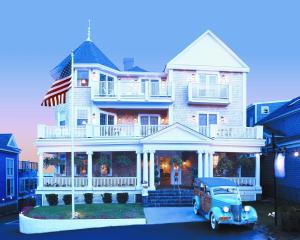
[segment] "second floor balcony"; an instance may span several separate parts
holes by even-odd
[[[145,81],[135,80],[120,80],[116,81],[97,81],[93,82],[92,91],[92,97],[93,101],[104,101],[117,102],[115,101],[124,102],[172,102],[172,87],[170,83],[166,81],[156,80],[149,80]]]
[[[120,137],[127,138],[142,138],[153,134],[168,127],[170,125],[153,125],[123,124],[119,124],[115,125],[87,125],[83,127],[76,127],[74,130],[74,138],[112,138],[119,139]],[[211,125],[206,127],[202,126],[190,126],[191,128],[208,137],[214,139],[263,139],[263,129],[261,126],[251,127],[239,127],[235,126],[215,125]],[[69,126],[54,126],[38,125],[38,139],[64,139],[71,138],[71,132]]]
[[[190,82],[188,86],[188,100],[190,104],[202,104],[207,105],[205,104],[214,105],[228,105],[230,102],[230,96],[229,85],[227,84],[204,85],[199,84],[201,83],[195,82]]]

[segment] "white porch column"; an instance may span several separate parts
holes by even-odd
[[[208,152],[204,152],[204,177],[209,177],[209,159]]]
[[[198,178],[202,178],[203,176],[203,155],[202,157],[203,151],[199,151],[199,150],[197,151],[198,157]]]
[[[149,170],[150,174],[149,181],[150,190],[155,190],[155,168],[154,157],[155,151],[151,150],[153,151],[150,151],[150,163]]]
[[[42,153],[38,153],[39,158],[38,169],[38,187],[41,188],[43,187],[43,168],[44,154]]]
[[[143,182],[147,182],[149,185],[148,174],[148,153],[149,152],[145,151],[143,153]]]
[[[92,172],[92,157],[93,153],[92,151],[89,151],[85,153],[88,155],[88,165],[87,163],[88,167],[87,165],[88,169],[88,188],[92,188],[93,183],[91,182],[93,181],[92,176],[93,175]]]
[[[209,155],[209,177],[213,177],[213,158],[214,152],[210,152]]]
[[[255,155],[256,161],[255,168],[255,172],[256,186],[259,187],[260,187],[260,153],[256,153]]]
[[[141,152],[137,151],[136,152],[137,157],[136,159],[137,163],[136,161],[136,173],[137,183],[137,187],[141,187]]]

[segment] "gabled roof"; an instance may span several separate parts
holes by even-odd
[[[183,125],[179,123],[175,123],[155,133],[140,140],[142,144],[143,143],[208,143],[212,140],[211,139],[190,128]]]
[[[144,69],[139,67],[140,66],[135,66],[125,71],[132,72],[148,72],[148,71]]]
[[[300,96],[291,100],[286,103],[281,107],[274,111],[257,123],[257,125],[262,125],[273,121],[284,116],[300,111]]]
[[[17,145],[14,139],[13,134],[0,134],[0,149],[10,151],[17,152],[21,151],[20,150]]]
[[[75,65],[77,63],[100,64],[107,67],[111,68],[115,70],[119,70],[115,64],[95,45],[92,41],[87,40],[82,43],[74,52],[74,61]],[[65,66],[70,62],[71,56],[72,55],[68,55],[63,61],[54,68],[51,71],[51,75],[55,78],[57,77],[53,75],[57,72],[59,72],[58,69],[64,69]]]
[[[215,69],[226,70],[234,70],[244,72],[248,72],[249,68],[246,63],[245,63],[227,46],[214,34],[209,30],[208,30],[192,43],[171,60],[167,65],[166,69],[179,69],[183,68],[188,69],[196,69],[203,68],[207,70]]]

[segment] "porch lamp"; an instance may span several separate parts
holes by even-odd
[[[299,151],[294,151],[293,156],[295,157],[299,157],[300,153],[299,155]]]
[[[96,114],[94,112],[92,115],[92,124],[96,124]]]

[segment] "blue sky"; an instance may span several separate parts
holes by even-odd
[[[15,132],[22,146],[32,149],[32,143],[36,135],[36,124],[43,122],[49,123],[53,122],[52,110],[40,107],[40,101],[52,81],[49,74],[49,70],[86,39],[88,18],[92,20],[92,39],[96,44],[118,67],[122,69],[122,58],[126,56],[133,56],[138,65],[149,70],[157,71],[162,70],[165,64],[206,30],[210,29],[240,56],[251,68],[248,78],[248,102],[291,98],[300,95],[299,87],[300,73],[300,13],[300,1],[235,1],[231,0],[223,1],[194,1],[190,0],[180,1],[157,0],[147,1],[128,0],[92,1],[60,1],[56,0],[48,1],[17,1],[11,0],[1,4],[0,24],[1,28],[0,49],[1,78],[0,98],[1,119],[0,132]],[[24,158],[35,158],[34,151],[30,150],[30,154],[25,149]]]

